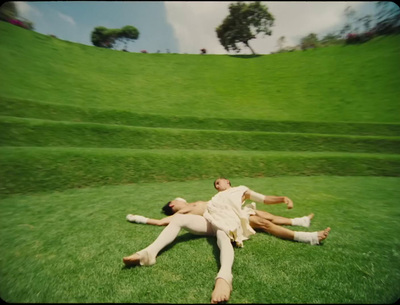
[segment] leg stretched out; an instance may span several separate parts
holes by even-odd
[[[217,243],[220,250],[220,264],[221,266],[216,278],[215,285],[211,298],[211,302],[212,304],[228,301],[232,290],[232,268],[234,260],[234,251],[230,239],[224,231],[220,230],[216,230]]]
[[[153,243],[144,249],[129,256],[123,258],[123,262],[128,266],[137,265],[147,265],[147,266],[155,264],[157,254],[166,246],[172,242],[178,235],[182,228],[187,230],[193,234],[200,235],[217,236],[217,243],[220,250],[220,269],[216,278],[215,286],[211,298],[211,303],[228,302],[232,288],[232,267],[234,259],[234,251],[229,238],[226,233],[220,230],[215,230],[211,224],[203,217],[198,215],[182,214],[177,214],[172,217],[170,222],[167,227],[163,230]]]
[[[312,213],[306,216],[299,218],[293,218],[293,219],[280,216],[277,216],[270,213],[264,211],[256,210],[256,215],[261,217],[277,225],[298,225],[306,227],[309,227],[310,223],[314,216],[314,214]]]
[[[214,235],[214,232],[210,223],[204,219],[204,217],[196,215],[190,215],[176,214],[171,219],[169,224],[160,234],[153,243],[144,249],[129,256],[123,258],[123,262],[128,266],[133,265],[151,265],[155,264],[157,254],[166,246],[175,240],[181,229],[185,229],[194,234],[199,235]]]
[[[316,232],[301,232],[293,231],[284,227],[275,224],[268,220],[257,215],[253,215],[249,217],[251,227],[257,230],[261,230],[277,237],[284,239],[293,240],[301,242],[313,244],[317,244],[328,237],[330,231],[329,227],[324,230]]]

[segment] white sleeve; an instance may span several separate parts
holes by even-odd
[[[251,200],[253,200],[260,203],[264,203],[265,195],[255,192],[251,190],[249,191],[250,199]]]

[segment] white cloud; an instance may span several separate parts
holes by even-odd
[[[337,2],[316,2],[312,1],[298,2],[273,2],[263,2],[268,8],[275,18],[275,24],[272,28],[272,36],[261,36],[249,42],[258,54],[268,54],[276,50],[278,38],[282,36],[286,37],[286,45],[297,45],[301,37],[305,36],[312,32],[317,33],[327,32],[339,27],[344,21],[344,10],[348,5],[356,10],[366,2],[351,2],[347,1]],[[171,2],[164,2],[166,9],[168,21],[174,29],[175,35],[179,42],[179,52],[198,54],[201,48],[206,48],[209,54],[225,54],[227,53],[221,45],[216,35],[215,29],[229,13],[228,7],[231,2],[221,2],[217,1],[209,2],[192,2],[188,1],[180,2]],[[240,54],[251,54],[248,49],[244,48]]]
[[[26,2],[24,2],[16,1],[15,4],[19,15],[23,17],[24,18],[29,18],[27,19],[34,17],[42,17],[42,13],[37,9],[33,7]]]
[[[72,25],[76,25],[76,24],[75,20],[71,17],[67,15],[63,14],[59,12],[57,12],[59,17],[65,21],[71,24]]]
[[[230,2],[220,2],[216,1],[212,2],[171,2],[167,1],[165,4],[167,15],[167,20],[172,26],[179,44],[179,53],[185,53],[198,54],[202,48],[206,48],[208,53],[219,54],[225,54],[226,52],[219,42],[216,34],[215,29],[229,13],[228,8]]]

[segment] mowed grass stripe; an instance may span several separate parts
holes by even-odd
[[[32,119],[25,119],[0,116],[0,146],[45,146],[125,148],[140,149],[187,149],[275,151],[314,151],[318,152],[326,151],[361,152],[386,153],[400,153],[400,137],[353,136],[313,134],[260,132],[226,131],[194,130],[138,127],[84,123],[77,123]]]
[[[8,97],[0,96],[0,115],[53,120],[58,121],[86,122],[135,126],[193,129],[226,130],[249,131],[287,132],[306,133],[335,134],[362,135],[391,136],[400,136],[400,124],[396,123],[373,123],[339,122],[297,121],[276,121],[244,118],[238,119],[211,117],[161,115],[131,112],[107,108],[85,107],[48,103],[30,100],[25,100]]]
[[[212,179],[219,176],[236,177],[304,176],[321,175],[354,176],[400,176],[400,155],[342,153],[278,152],[218,151],[170,150],[93,149],[73,148],[2,147],[0,151],[0,177],[1,183],[0,194],[27,193],[93,186],[148,182],[182,181],[204,179]]]

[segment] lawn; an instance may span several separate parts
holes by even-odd
[[[155,266],[125,268],[122,262],[123,257],[143,248],[156,238],[163,228],[129,223],[125,219],[126,214],[135,213],[155,218],[162,217],[161,206],[174,197],[181,196],[190,201],[210,198],[215,192],[210,179],[186,182],[150,183],[69,190],[62,192],[44,193],[28,196],[19,195],[11,196],[0,201],[1,234],[0,245],[2,249],[0,285],[3,299],[8,302],[33,303],[208,303],[218,268],[218,250],[214,238],[198,237],[182,231],[175,243],[160,253]],[[319,247],[279,239],[266,233],[258,233],[245,242],[244,248],[236,248],[235,253],[233,290],[230,303],[356,303],[360,304],[392,303],[400,297],[400,244],[398,222],[400,212],[397,205],[400,178],[384,177],[321,177],[232,178],[233,185],[244,184],[259,192],[272,195],[286,195],[293,199],[295,207],[289,211],[282,205],[269,206],[258,204],[257,208],[290,218],[306,215],[313,211],[316,215],[310,228],[291,227],[295,230],[314,231],[330,226],[332,230],[327,240]]]

